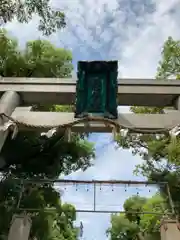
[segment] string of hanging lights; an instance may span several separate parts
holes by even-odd
[[[106,181],[108,180],[68,180],[60,179],[56,180],[52,179],[44,180],[43,179],[35,180],[34,179],[30,180],[14,179],[16,181],[22,186],[21,190],[19,194],[19,199],[18,204],[16,209],[22,211],[33,212],[37,212],[40,210],[31,208],[26,209],[21,206],[21,200],[23,199],[23,195],[26,188],[32,186],[37,188],[39,185],[48,184],[48,183],[52,184],[57,191],[61,193],[67,192],[68,194],[69,189],[75,193],[79,191],[81,194],[85,191],[93,195],[93,207],[90,209],[83,209],[84,206],[78,204],[81,208],[76,208],[76,212],[81,212],[104,213],[124,213],[126,212],[114,209],[110,210],[107,209],[108,206],[104,206],[99,210],[99,206],[97,203],[97,194],[106,192],[108,188],[110,196],[115,193],[118,194],[127,194],[141,196],[141,187],[145,188],[145,191],[151,193],[153,187],[165,187],[167,194],[167,199],[171,207],[171,211],[169,212],[140,212],[140,214],[168,215],[175,216],[175,208],[170,194],[169,187],[167,182],[160,182],[138,181],[132,181],[112,180]],[[55,210],[55,208],[45,208],[44,211],[50,212]],[[115,207],[115,204],[112,204],[108,207]],[[134,189],[132,192],[132,188]],[[135,212],[132,213],[135,214]]]

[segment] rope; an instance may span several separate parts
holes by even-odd
[[[9,116],[4,113],[0,113],[0,117],[5,117],[17,126],[21,127],[22,126],[24,127],[37,129],[39,128],[43,130],[48,128],[50,129],[54,128],[58,129],[65,128],[71,128],[75,125],[82,123],[95,122],[102,122],[107,126],[108,126],[112,125],[114,130],[115,128],[117,132],[118,131],[121,129],[127,129],[131,132],[138,133],[150,133],[154,134],[159,133],[166,133],[178,126],[174,126],[170,128],[151,129],[142,129],[144,130],[134,127],[126,126],[125,124],[121,124],[116,121],[117,120],[112,120],[107,118],[99,117],[95,117],[89,116],[81,119],[73,120],[72,122],[63,124],[59,124],[52,127],[52,125],[34,125],[19,121]]]

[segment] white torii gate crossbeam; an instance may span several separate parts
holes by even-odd
[[[0,96],[7,91],[12,91],[17,92],[20,94],[23,105],[29,106],[33,104],[58,104],[67,105],[74,104],[76,93],[76,80],[70,79],[39,78],[0,78]],[[153,79],[118,79],[118,105],[125,106],[150,106],[163,107],[170,106],[174,105],[176,100],[180,95],[180,81],[174,80],[162,80],[158,81]]]

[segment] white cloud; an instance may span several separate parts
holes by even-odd
[[[157,64],[160,58],[161,47],[166,39],[170,35],[176,39],[180,38],[179,22],[180,8],[179,0],[161,0],[157,1],[143,0],[65,0],[57,0],[52,2],[54,6],[57,6],[64,10],[67,15],[67,28],[57,34],[53,34],[50,39],[54,43],[58,46],[62,46],[67,48],[72,49],[75,65],[78,60],[117,59],[119,63],[120,76],[145,78],[154,77],[156,70]],[[112,142],[108,135],[98,135],[96,134],[91,136],[91,140],[97,142],[97,158],[95,161],[95,165],[84,172],[79,171],[72,174],[68,178],[83,179],[140,179],[133,176],[132,171],[135,165],[141,161],[138,157],[132,157],[130,151],[115,150],[112,145],[107,144]],[[109,215],[78,213],[78,222],[82,220],[85,226],[84,233],[84,239],[89,240],[106,239],[105,231],[109,224]],[[36,29],[37,19],[34,19],[29,25],[13,23],[8,25],[8,28],[12,34],[19,38],[21,45],[28,41],[40,37],[40,35]],[[99,192],[98,201],[105,206],[115,204],[121,208],[127,193],[117,190],[113,192],[106,190]],[[72,202],[78,202],[81,207],[92,203],[92,197],[89,192],[85,192],[82,187],[79,191],[75,191],[71,187],[64,196],[64,200]],[[150,194],[148,190],[143,190],[140,194]],[[124,112],[129,110],[125,107],[119,109]]]
[[[157,11],[151,16],[152,20],[152,23],[146,27],[144,31],[139,30],[139,37],[133,40],[132,38],[127,42],[123,53],[122,60],[122,70],[121,68],[122,76],[126,77],[139,78],[137,77],[146,78],[154,78],[156,71],[157,65],[160,58],[160,55],[163,43],[168,37],[168,36],[172,36],[176,39],[180,38],[180,31],[178,31],[178,22],[174,20],[176,19],[176,14],[179,15],[180,11],[174,15],[168,14],[168,10],[173,8],[179,1],[176,0],[172,1],[159,1],[159,4],[157,4]]]

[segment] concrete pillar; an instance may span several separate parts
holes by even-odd
[[[0,113],[4,113],[9,116],[11,116],[12,113],[17,106],[20,105],[20,97],[18,93],[11,91],[6,91],[2,96],[0,100]],[[6,130],[5,131],[3,127],[6,120],[7,122],[8,120],[4,118],[0,118],[0,153],[8,134],[8,129]],[[2,164],[2,159],[0,159],[0,167],[2,167],[3,162]]]
[[[161,240],[179,240],[180,238],[180,227],[179,223],[175,220],[167,219],[163,219],[165,220],[162,220],[160,229],[161,235]]]
[[[12,221],[9,232],[8,239],[9,240],[28,240],[29,238],[30,231],[32,222],[31,221],[30,217],[26,215],[14,215]]]

